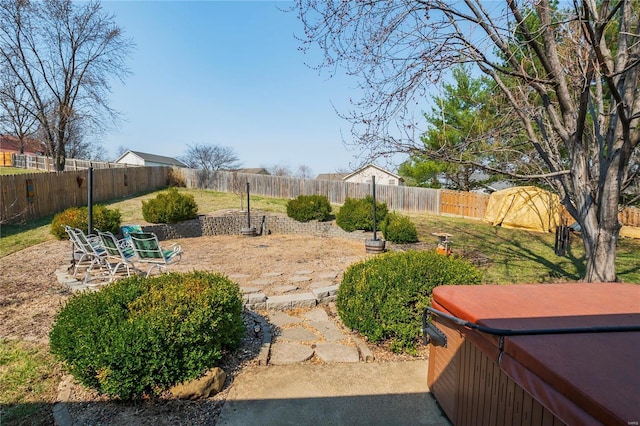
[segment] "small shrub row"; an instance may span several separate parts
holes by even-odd
[[[410,251],[383,254],[350,266],[345,272],[337,296],[337,310],[345,325],[361,333],[373,342],[389,341],[391,349],[397,352],[415,353],[417,341],[420,335],[422,311],[429,305],[433,288],[440,285],[463,284],[480,284],[481,274],[475,267],[464,259],[442,256],[430,251]]]
[[[142,212],[144,220],[151,223],[175,223],[180,221],[192,219],[197,216],[198,208],[197,204],[193,195],[178,192],[177,188],[173,187],[166,192],[160,193],[153,199],[146,201],[142,201]]]
[[[64,225],[80,229],[87,233],[88,227],[88,207],[75,207],[69,208],[55,215],[52,221],[50,231],[57,239],[61,240],[69,238],[64,228]],[[121,214],[119,210],[115,209],[110,209],[102,205],[94,205],[92,211],[92,219],[93,227],[102,231],[108,231],[117,234],[121,223]]]
[[[364,198],[360,199],[346,198],[344,203],[336,215],[336,224],[344,230],[350,232],[357,230],[373,231],[373,197],[368,195]],[[376,202],[376,219],[378,223],[384,221],[388,211],[386,203]]]
[[[81,383],[102,393],[124,399],[133,399],[160,393],[172,385],[197,377],[220,361],[224,352],[237,348],[245,330],[242,318],[242,301],[239,286],[220,274],[194,271],[186,274],[171,273],[151,278],[131,277],[114,282],[99,292],[79,294],[71,298],[57,315],[50,336],[50,350],[62,360],[72,375]]]
[[[289,200],[287,204],[287,216],[301,222],[307,222],[311,220],[325,221],[330,218],[331,214],[332,208],[327,197],[320,195],[300,195],[295,199]]]

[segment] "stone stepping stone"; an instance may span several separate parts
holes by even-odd
[[[243,294],[252,293],[256,293],[261,291],[263,289],[259,287],[245,287],[241,286],[240,289]]]
[[[282,276],[283,274],[283,272],[267,272],[269,273],[264,273],[260,276],[265,277],[275,277]]]
[[[270,323],[278,327],[281,327],[290,324],[296,324],[304,322],[302,319],[292,316],[280,311],[272,311],[274,312],[269,312],[268,319]]]
[[[313,274],[314,271],[312,270],[298,270],[300,271],[295,271],[294,274],[299,275],[308,275]]]
[[[272,344],[269,364],[278,365],[283,365],[295,363],[300,363],[308,360],[313,356],[314,352],[313,348],[296,343],[291,343],[284,342]]]
[[[292,293],[280,295],[275,295],[268,298],[266,308],[269,310],[283,310],[297,308],[316,308],[318,300],[316,296],[312,293]]]
[[[321,279],[325,279],[332,280],[337,278],[338,274],[337,272],[323,272],[318,274],[317,273],[317,277]]]
[[[311,288],[320,288],[329,287],[335,284],[331,281],[315,281],[310,284]]]
[[[278,342],[280,339],[289,341],[302,342],[312,342],[318,340],[319,338],[316,334],[309,330],[305,328],[301,327],[295,327],[291,328],[282,329],[280,335],[276,339]]]
[[[258,292],[254,293],[249,293],[245,294],[246,302],[247,303],[251,305],[266,303],[267,298],[265,294],[261,292]]]
[[[329,319],[327,312],[324,309],[320,308],[316,308],[304,313],[302,316],[307,319],[311,321],[328,321]]]
[[[275,280],[269,279],[258,279],[251,281],[250,284],[255,285],[259,285],[263,286],[272,284],[276,281]]]
[[[274,287],[273,290],[277,293],[288,293],[294,291],[298,289],[298,287],[294,285],[286,285],[282,286]]]
[[[325,343],[316,345],[315,352],[320,359],[326,362],[336,362],[355,363],[359,362],[359,354],[357,348],[334,343]]]
[[[323,335],[326,341],[330,342],[334,342],[342,340],[346,337],[344,333],[331,321],[327,320],[328,321],[314,321],[309,324]]]
[[[326,287],[312,288],[312,293],[317,297],[315,298],[323,299],[332,296],[337,296],[338,290],[338,285],[334,285]]]
[[[304,275],[300,275],[298,276],[290,277],[289,281],[294,282],[306,282],[311,281],[311,277],[309,276]]]

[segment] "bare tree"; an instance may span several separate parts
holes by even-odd
[[[297,170],[295,174],[295,177],[302,178],[311,178],[315,175],[314,174],[313,170],[308,166],[304,165],[300,165]]]
[[[0,66],[2,75],[9,75],[21,88],[19,93],[25,93],[25,98],[16,97],[10,101],[18,104],[29,116],[37,121],[40,132],[50,154],[54,157],[57,170],[64,170],[69,140],[74,137],[72,129],[75,122],[96,132],[103,131],[117,119],[117,114],[108,106],[107,101],[111,79],[122,79],[129,73],[124,64],[133,46],[124,36],[121,29],[114,24],[113,17],[104,13],[98,2],[74,2],[70,0],[46,0],[35,2],[24,0],[5,0],[0,3]]]
[[[214,145],[196,144],[194,145],[187,145],[187,150],[184,156],[180,158],[190,167],[201,170],[214,171],[225,169],[231,170],[239,167],[240,163],[239,159],[232,148]]]
[[[2,79],[0,85],[0,133],[14,135],[20,142],[19,153],[23,155],[26,140],[34,134],[37,126],[37,119],[23,106],[28,98],[28,93],[24,87],[20,85],[14,76],[6,70],[2,70]]]
[[[267,168],[268,172],[273,176],[277,176],[286,177],[292,176],[292,172],[289,166],[282,164],[275,164],[275,165],[268,167]]]
[[[581,226],[586,256],[586,281],[615,281],[616,246],[619,234],[618,209],[622,189],[637,179],[638,142],[640,138],[640,4],[631,0],[605,1],[573,0],[567,9],[560,10],[550,0],[528,1],[509,0],[505,2],[418,0],[339,2],[322,2],[315,0],[296,0],[295,9],[304,25],[306,46],[319,45],[325,54],[325,61],[318,66],[332,72],[342,65],[348,73],[358,76],[364,95],[344,117],[351,120],[354,143],[372,158],[398,152],[425,156],[453,162],[465,162],[454,151],[443,149],[435,152],[425,147],[415,135],[418,123],[413,107],[454,65],[466,63],[490,77],[501,94],[503,125],[484,136],[483,149],[490,150],[502,167],[494,168],[487,164],[474,164],[481,168],[517,179],[538,180],[555,189],[568,211]],[[466,149],[474,149],[480,139],[467,140]]]
[[[214,145],[196,144],[187,146],[188,148],[185,155],[180,158],[191,168],[197,169],[198,187],[202,188],[207,187],[212,172],[225,169],[230,170],[237,169],[240,164],[239,160],[232,148]]]
[[[124,154],[128,151],[129,151],[129,148],[125,146],[121,145],[119,145],[116,149],[116,159],[123,155]]]

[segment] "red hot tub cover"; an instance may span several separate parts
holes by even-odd
[[[640,422],[640,332],[600,333],[521,336],[505,337],[503,349],[499,356],[500,367],[515,381],[557,416],[570,423],[583,415],[575,412],[577,406],[594,419],[604,424]],[[433,308],[442,310],[466,321],[487,327],[512,330],[628,326],[640,326],[640,285],[612,283],[573,283],[561,284],[458,286],[442,286],[433,290]],[[485,341],[478,346],[493,358],[497,352],[499,338],[495,336],[474,332]],[[487,351],[487,346],[496,349]]]

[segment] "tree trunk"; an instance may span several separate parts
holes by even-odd
[[[64,171],[65,169],[65,163],[66,159],[64,153],[59,150],[57,150],[55,154],[55,163],[56,171]]]
[[[615,232],[611,232],[602,228],[596,229],[592,229],[588,226],[582,228],[586,257],[586,271],[584,281],[589,282],[613,282],[617,280],[615,265],[617,244],[619,231]]]

